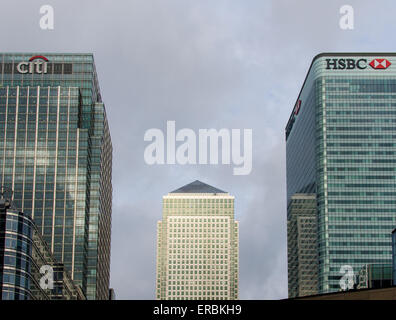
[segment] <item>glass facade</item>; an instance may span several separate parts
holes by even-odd
[[[111,217],[112,193],[111,177],[112,161],[112,148],[105,108],[101,98],[94,62],[92,54],[16,54],[0,54],[0,182],[14,191],[14,199],[16,206],[33,217],[36,224],[57,260],[62,261],[74,280],[82,287],[84,292],[89,299],[107,299],[109,287]]]
[[[9,202],[0,198],[0,287],[2,300],[28,300],[33,298],[34,296],[30,289],[35,284],[30,271],[35,267],[32,265],[33,229],[33,222],[30,217],[13,209],[9,208]],[[41,293],[45,297],[45,293]]]
[[[317,200],[319,293],[326,293],[340,290],[340,280],[343,275],[340,271],[342,266],[352,266],[356,275],[364,265],[374,263],[389,264],[392,258],[391,239],[391,232],[396,222],[396,201],[394,196],[396,191],[396,54],[320,54],[313,61],[286,128],[287,170],[287,200],[289,204],[294,193],[315,193]],[[386,58],[390,65],[378,68],[376,63]]]
[[[157,263],[157,276],[156,297],[160,300],[238,300],[238,222],[234,220],[234,197],[225,192],[198,181],[196,181],[163,197],[163,220],[158,222]]]
[[[358,284],[357,289],[372,289],[387,288],[393,286],[393,279],[392,264],[366,264],[360,271],[358,277]]]

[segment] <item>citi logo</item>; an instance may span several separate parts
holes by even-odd
[[[351,70],[358,69],[362,70],[366,69],[368,65],[375,69],[387,69],[391,64],[390,60],[385,59],[377,58],[368,63],[367,59],[354,59],[348,58],[350,59],[326,59],[326,70]]]
[[[35,73],[40,74],[46,74],[47,72],[47,62],[49,61],[46,57],[39,55],[35,56],[34,56],[29,59],[29,62],[20,62],[17,66],[17,71],[22,74],[30,73],[31,74]]]

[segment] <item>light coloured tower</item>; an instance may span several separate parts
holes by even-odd
[[[234,197],[225,192],[197,180],[174,191],[163,197],[163,220],[158,222],[157,257],[157,274],[156,295],[157,299],[168,300],[195,300],[199,299],[214,300],[231,300],[238,299],[238,231],[239,227],[238,222],[234,220]]]

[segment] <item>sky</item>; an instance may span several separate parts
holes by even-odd
[[[118,299],[155,299],[156,224],[162,215],[162,196],[197,179],[235,195],[235,217],[240,223],[240,262],[239,293],[241,299],[287,299],[286,184],[284,130],[313,57],[322,52],[396,52],[393,36],[396,31],[396,3],[391,0],[370,1],[366,0],[245,0],[133,0],[129,1],[91,0],[78,1],[22,0],[1,0],[0,27],[3,31],[0,52],[93,52],[103,99],[106,106],[113,146],[113,202],[111,254],[111,285],[115,290]],[[196,132],[200,129],[252,129],[252,172],[248,175],[233,175],[233,165],[147,165],[143,153],[149,143],[144,140],[145,131],[157,127],[166,133],[166,121],[175,121],[176,129],[189,128]],[[354,28],[346,31],[340,28],[340,8],[347,4],[354,8]],[[45,4],[54,8],[54,30],[40,29],[40,8]]]

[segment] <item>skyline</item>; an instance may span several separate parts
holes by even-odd
[[[340,8],[344,1],[319,4],[315,1],[304,1],[297,4],[286,1],[216,2],[170,1],[163,5],[150,1],[114,5],[101,1],[85,1],[76,11],[60,1],[46,1],[55,8],[55,30],[42,32],[38,25],[40,1],[4,1],[0,25],[7,32],[0,51],[61,52],[67,50],[77,52],[94,52],[104,100],[111,108],[107,109],[115,152],[113,182],[114,186],[111,285],[116,290],[117,298],[154,298],[155,278],[155,224],[161,209],[161,198],[164,192],[199,178],[212,185],[228,186],[228,191],[236,197],[235,215],[242,225],[240,237],[240,299],[287,298],[285,157],[284,128],[313,57],[320,52],[346,51],[359,52],[396,52],[396,46],[388,38],[396,29],[391,8],[396,8],[392,1],[382,1],[383,6],[365,1],[349,1],[356,11],[355,30],[343,31],[338,26]],[[250,175],[236,177],[229,166],[146,166],[143,157],[145,145],[143,140],[144,132],[151,128],[161,128],[164,132],[167,120],[175,120],[180,128],[253,128],[253,168]],[[125,241],[140,243],[139,247],[123,250]],[[95,4],[95,15],[90,13]]]

